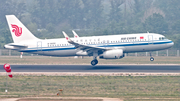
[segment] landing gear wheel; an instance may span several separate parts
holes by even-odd
[[[97,59],[95,60],[96,64],[98,64],[98,60]]]
[[[152,57],[151,56],[150,61],[154,61],[154,58]]]
[[[98,60],[96,59],[91,61],[91,65],[94,66],[97,64],[98,64]]]

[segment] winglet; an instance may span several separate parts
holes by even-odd
[[[67,34],[63,31],[62,32],[68,42],[72,42],[72,41]]]
[[[75,31],[73,29],[72,31],[74,35],[74,38],[79,38],[79,37]]]

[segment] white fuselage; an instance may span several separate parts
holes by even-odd
[[[141,34],[133,34],[115,35],[99,36],[83,37],[75,38],[71,38],[74,42],[78,42],[77,43],[91,46],[104,48],[109,49],[122,49],[123,51],[123,53],[142,52],[151,51],[155,51],[160,50],[167,49],[173,46],[174,44],[171,40],[165,39],[166,38],[162,35],[153,33],[145,33]],[[34,40],[24,41],[18,44],[22,44],[29,47],[25,48],[20,48],[12,47],[11,45],[11,49],[14,49],[21,52],[26,52],[36,54],[51,56],[57,56],[61,57],[70,56],[84,56],[88,55],[87,53],[81,50],[75,48],[75,46],[71,44],[69,44],[65,38],[61,38],[57,39],[50,39],[40,40],[42,39]]]

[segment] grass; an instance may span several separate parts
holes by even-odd
[[[56,65],[63,64],[90,64],[90,62],[92,59],[92,57],[84,57],[83,59],[79,58],[78,59],[74,59],[74,57],[56,57],[38,56],[24,56],[22,59],[17,56],[1,56],[0,59],[0,64],[8,63],[13,64],[48,64],[52,65],[52,64]],[[99,64],[180,64],[180,57],[169,57],[165,56],[159,57],[154,57],[155,59],[152,63],[149,59],[149,57],[144,56],[138,57],[132,56],[128,56],[126,57],[122,58],[124,59],[110,60],[98,59],[99,61],[98,65]]]
[[[121,98],[138,100],[133,98],[144,98],[148,97],[153,98],[180,98],[180,77],[178,76],[142,76],[144,77],[138,76],[16,76],[12,79],[8,78],[8,95],[18,95],[18,97],[35,96],[43,96],[47,97],[49,96],[54,97],[58,91],[58,89],[63,89],[63,93],[61,96],[67,97],[71,96],[78,97],[106,97]],[[0,95],[7,95],[4,91],[6,86],[5,84],[6,80],[5,76],[1,76],[0,79],[1,80],[0,85]]]

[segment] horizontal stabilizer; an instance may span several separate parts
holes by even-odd
[[[27,48],[28,46],[20,44],[14,43],[9,43],[11,44],[7,44],[6,43],[5,48],[8,46],[12,46],[20,48]]]

